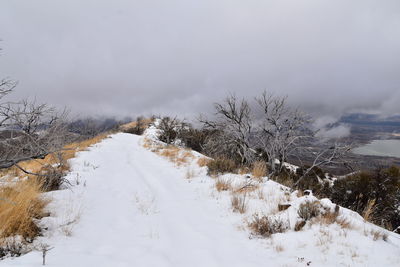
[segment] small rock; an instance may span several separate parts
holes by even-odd
[[[287,210],[291,205],[292,204],[278,204],[278,210],[281,211]]]

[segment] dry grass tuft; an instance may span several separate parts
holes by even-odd
[[[22,236],[24,240],[31,240],[40,233],[40,228],[34,223],[35,219],[40,219],[46,215],[44,209],[48,202],[48,201],[41,196],[42,191],[41,188],[42,185],[35,179],[29,179],[15,183],[9,186],[0,188],[0,239],[17,235]]]
[[[253,164],[252,173],[253,176],[257,181],[262,182],[263,180],[262,178],[267,175],[267,166],[265,162],[263,161],[257,161]]]
[[[258,199],[263,200],[265,200],[265,196],[263,188],[259,188],[256,190],[256,194],[258,198]]]
[[[365,221],[370,221],[370,217],[374,210],[374,208],[376,200],[374,199],[370,199],[367,204],[364,210],[362,215]]]
[[[328,229],[322,228],[320,228],[318,238],[316,244],[317,246],[321,246],[327,248],[332,244],[333,237],[331,233]]]
[[[123,132],[133,133],[138,132],[142,132],[149,127],[149,125],[155,120],[151,118],[145,118],[140,120],[139,124],[138,126],[138,121],[135,121],[124,124],[119,127],[119,130]]]
[[[246,166],[243,166],[238,169],[238,174],[242,175],[249,174],[251,172],[250,168]]]
[[[197,163],[200,167],[204,167],[208,165],[211,160],[211,159],[204,157],[202,157],[198,159]]]
[[[227,191],[231,189],[232,188],[231,183],[231,181],[227,179],[222,179],[220,178],[216,180],[215,185],[216,188],[218,192],[223,191]]]
[[[231,198],[231,205],[234,212],[237,212],[242,214],[246,212],[247,208],[247,205],[246,194],[242,195],[233,194]]]
[[[207,165],[208,169],[208,173],[209,175],[223,173],[234,173],[237,168],[236,162],[230,159],[221,157],[210,161]]]
[[[274,248],[276,252],[280,253],[284,251],[284,247],[282,245],[278,244],[279,245],[275,245]]]
[[[179,148],[174,146],[167,146],[167,147],[159,152],[160,155],[169,159],[170,161],[175,162],[178,156],[179,152]]]
[[[273,234],[278,233],[282,233],[288,230],[288,224],[283,221],[279,219],[273,219],[272,217],[264,216],[266,215],[261,216],[257,214],[254,214],[252,220],[248,225],[253,235],[258,236],[265,237],[269,237]]]
[[[191,169],[188,168],[186,171],[185,176],[185,178],[189,180],[195,177],[195,172]]]
[[[388,241],[388,234],[381,230],[379,230],[371,229],[370,231],[370,235],[372,236],[374,241],[380,240],[387,241]]]
[[[178,166],[181,166],[186,164],[190,161],[189,160],[194,158],[193,154],[190,151],[186,150],[186,151],[181,148],[171,145],[166,146],[168,147],[161,148],[157,148],[155,152],[161,156],[165,157],[170,161],[174,163]]]
[[[259,189],[260,188],[258,184],[254,184],[250,182],[246,182],[235,186],[236,187],[232,188],[232,192],[237,193],[242,193],[240,194],[246,193],[250,193],[255,191]]]

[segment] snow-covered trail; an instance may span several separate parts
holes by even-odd
[[[78,196],[81,207],[81,213],[70,237],[54,236],[49,239],[50,245],[55,247],[47,255],[47,266],[201,266],[278,266],[276,256],[270,253],[257,242],[252,242],[243,231],[239,231],[232,222],[232,216],[227,216],[218,207],[213,199],[204,197],[204,192],[199,191],[185,179],[185,171],[174,167],[168,161],[145,149],[139,143],[141,137],[121,133],[104,140],[89,151],[82,152],[72,163],[73,169],[69,177],[77,176],[81,181],[80,186],[74,187],[72,191],[66,190],[64,194],[71,198]],[[41,266],[41,256],[39,252],[33,252],[19,258],[3,260],[0,265],[5,266]]]

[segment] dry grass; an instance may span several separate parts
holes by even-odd
[[[335,223],[339,225],[342,229],[352,229],[353,227],[353,226],[350,221],[343,217],[338,216],[338,214],[334,212],[326,212],[319,217],[319,221],[317,218],[317,222],[318,222],[322,224],[329,225]]]
[[[370,221],[370,217],[374,210],[374,208],[376,200],[374,199],[370,199],[367,204],[364,210],[362,215],[365,221]]]
[[[257,198],[261,200],[265,200],[265,196],[263,188],[258,188],[256,191]]]
[[[194,170],[188,168],[186,171],[185,176],[185,178],[189,180],[195,177],[196,174],[195,174]]]
[[[220,178],[216,180],[215,185],[216,188],[218,192],[223,191],[227,191],[231,189],[232,188],[231,183],[231,181],[227,179],[222,179]]]
[[[300,190],[296,190],[297,193],[296,194],[297,197],[299,198],[304,196],[304,191]]]
[[[247,174],[251,172],[250,168],[246,166],[243,166],[238,169],[238,174],[243,175]]]
[[[261,216],[258,214],[254,214],[251,222],[249,222],[248,226],[251,231],[252,234],[256,236],[266,237],[270,237],[273,234],[278,233],[282,233],[288,230],[288,224],[281,220],[276,218],[274,219],[271,217],[265,216]]]
[[[204,167],[208,165],[211,160],[211,159],[204,157],[202,157],[198,159],[197,163],[200,167]]]
[[[278,244],[279,245],[275,245],[274,248],[276,252],[280,253],[284,251],[284,247],[282,245]]]
[[[262,178],[267,175],[267,166],[265,162],[263,161],[257,161],[253,164],[252,173],[253,176],[257,181],[262,182],[263,180]]]
[[[254,184],[250,182],[244,182],[239,184],[234,187],[232,187],[232,192],[236,193],[240,193],[241,194],[245,193],[245,194],[254,192],[260,188],[258,184]]]
[[[155,152],[161,156],[165,157],[170,161],[174,163],[178,166],[181,166],[186,164],[190,161],[189,160],[194,158],[193,154],[188,150],[183,150],[183,149],[176,146],[174,146],[170,145],[163,148],[156,149],[158,150]]]
[[[388,234],[381,230],[379,230],[371,229],[369,233],[373,238],[374,241],[381,240],[387,241],[388,239]]]
[[[125,132],[129,131],[137,126],[137,121],[132,121],[134,122],[131,122],[124,124],[119,127],[119,131],[120,130],[124,132]],[[146,118],[141,121],[142,125],[143,124],[142,126],[144,129],[148,128],[148,127],[154,120],[150,118]]]
[[[330,246],[332,243],[333,237],[329,229],[321,228],[320,227],[318,238],[316,244],[317,246],[321,246],[326,248]]]
[[[15,167],[13,167],[2,171],[1,176],[9,175],[11,177],[25,177],[15,182],[8,182],[6,186],[0,187],[0,239],[20,235],[25,241],[30,241],[40,233],[40,228],[35,224],[35,220],[46,216],[44,209],[49,200],[43,198],[41,194],[47,188],[44,188],[44,181],[36,176],[32,175],[28,175]],[[67,160],[74,158],[77,152],[85,150],[90,146],[99,142],[109,135],[105,133],[90,139],[69,144],[65,146],[63,151],[59,153],[48,154],[44,159],[40,159],[21,162],[19,165],[24,169],[33,173],[46,174],[55,171],[61,175],[69,170],[70,166],[67,164]]]
[[[233,194],[231,198],[231,205],[234,212],[237,212],[242,214],[246,212],[247,208],[247,205],[246,194],[242,195]]]
[[[179,148],[174,146],[167,146],[159,152],[159,156],[160,155],[167,158],[172,161],[176,161],[175,160],[179,153]]]
[[[220,157],[210,161],[207,165],[208,169],[208,174],[210,175],[214,174],[227,173],[234,173],[237,168],[236,162],[232,160],[227,158]]]
[[[40,229],[33,220],[42,218],[46,215],[44,209],[48,202],[48,200],[44,199],[41,195],[42,192],[40,183],[35,179],[29,179],[9,185],[9,186],[0,188],[0,239],[17,235],[22,236],[26,240],[31,240],[40,233]]]

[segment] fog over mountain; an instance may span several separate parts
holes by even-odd
[[[20,81],[13,98],[32,97],[60,106],[67,106],[77,113],[98,114],[122,116],[157,113],[180,114],[189,118],[199,112],[210,113],[213,102],[220,100],[229,92],[252,97],[266,89],[277,94],[288,95],[290,102],[320,117],[337,118],[345,112],[357,111],[376,112],[389,115],[400,112],[400,1],[396,0],[301,0],[280,0],[250,1],[228,0],[179,1],[89,0],[51,0],[25,1],[3,0],[0,7],[0,32],[1,44],[0,71],[1,77],[7,76]]]

